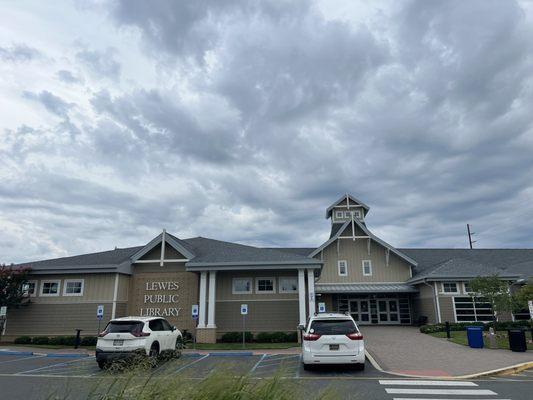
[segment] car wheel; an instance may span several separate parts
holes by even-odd
[[[314,365],[308,364],[303,363],[303,368],[305,371],[309,371],[312,370],[313,366]]]
[[[361,371],[363,371],[365,368],[365,363],[357,363],[359,364],[354,364],[356,370]]]
[[[157,343],[153,343],[150,349],[149,354],[149,361],[152,367],[154,367],[157,365],[157,361],[159,354],[159,346]]]
[[[103,370],[103,369],[107,369],[108,365],[108,363],[107,362],[102,360],[103,361],[97,361],[98,367]]]

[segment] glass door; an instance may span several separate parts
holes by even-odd
[[[369,304],[369,300],[365,300],[353,299],[355,300],[350,300],[349,305],[349,311],[351,315],[357,323],[365,324],[370,322]]]
[[[377,301],[378,305],[378,311],[379,323],[386,324],[394,324],[399,323],[399,304],[397,299],[381,299]]]

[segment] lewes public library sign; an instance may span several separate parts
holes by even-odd
[[[157,316],[166,317],[173,316],[178,317],[182,308],[178,307],[179,297],[178,292],[180,288],[178,282],[172,281],[156,281],[152,282],[146,282],[145,285],[146,294],[144,294],[144,307],[140,307],[140,316],[147,317]]]

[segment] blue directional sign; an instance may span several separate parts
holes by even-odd
[[[199,307],[196,303],[195,305],[192,305],[192,319],[198,319],[199,311]]]
[[[96,313],[97,319],[101,320],[103,318],[104,312],[104,306],[102,305],[98,305],[97,310],[97,315]]]
[[[241,315],[247,315],[248,313],[248,305],[246,304],[241,304],[241,309],[240,307],[241,313]]]

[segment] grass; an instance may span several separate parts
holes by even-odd
[[[496,340],[497,348],[502,349],[509,349],[509,343],[508,338],[507,331],[496,331]],[[450,340],[454,343],[467,346],[468,344],[467,338],[466,331],[452,331]],[[528,350],[533,350],[533,343],[530,343],[531,336],[529,332],[527,332],[526,335],[527,346]],[[446,339],[446,332],[437,332],[435,333],[430,333],[430,335],[438,338],[442,338]],[[488,335],[485,331],[484,333],[484,346],[490,349],[490,345]]]
[[[243,350],[242,343],[197,343],[195,348],[199,350]],[[291,343],[246,343],[245,350],[268,349],[285,349],[289,348],[298,347],[300,344],[293,342]],[[193,348],[192,342],[187,345],[188,350]]]

